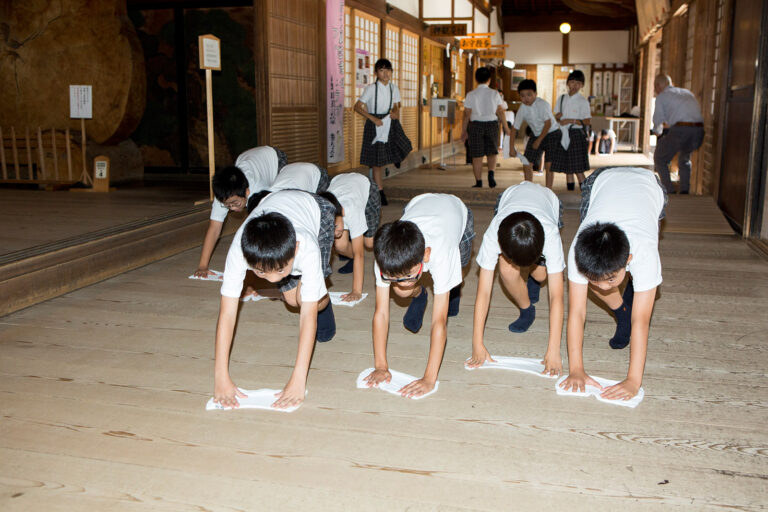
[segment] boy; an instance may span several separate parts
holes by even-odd
[[[329,259],[333,241],[335,206],[319,196],[296,190],[273,192],[255,208],[235,235],[228,254],[221,291],[222,296],[215,343],[215,380],[214,401],[226,407],[238,407],[237,397],[244,397],[230,378],[228,364],[243,278],[249,268],[259,277],[278,284],[285,301],[291,307],[299,308],[299,341],[296,363],[291,377],[272,407],[283,408],[299,405],[304,399],[307,375],[315,340],[322,342],[331,340],[335,333],[335,320],[325,284],[325,278],[331,273]]]
[[[480,269],[475,307],[472,346],[472,357],[466,366],[473,367],[481,366],[485,361],[493,361],[483,342],[485,324],[488,314],[495,269],[497,264],[502,284],[520,309],[520,317],[508,326],[511,332],[519,333],[526,332],[535,319],[535,304],[539,299],[540,286],[544,280],[548,280],[550,313],[548,346],[542,362],[545,366],[544,375],[559,375],[562,371],[560,348],[563,319],[563,271],[565,263],[559,230],[562,226],[562,204],[552,191],[539,185],[524,181],[520,184],[509,188],[499,197],[495,215],[486,231],[476,259]],[[529,272],[527,282],[522,278],[525,270]]]
[[[266,196],[273,192],[284,190],[299,190],[315,194],[319,194],[327,190],[330,180],[326,169],[320,167],[314,164],[305,162],[295,162],[284,167],[277,176],[269,188],[252,195],[247,202],[247,207],[249,212],[253,210]]]
[[[551,189],[554,177],[551,171],[553,164],[559,169],[563,167],[564,151],[561,145],[561,136],[560,127],[553,115],[548,102],[537,97],[536,84],[533,80],[527,79],[519,83],[518,90],[522,103],[517,113],[510,137],[513,142],[524,120],[535,135],[529,138],[524,154],[525,158],[531,163],[539,161],[541,151],[545,153],[546,186]],[[532,181],[533,172],[532,165],[524,165],[524,180]],[[510,156],[514,158],[517,154],[514,144],[510,144]]]
[[[469,140],[468,149],[476,182],[473,188],[483,187],[481,178],[483,157],[487,155],[488,173],[488,182],[490,189],[495,187],[494,171],[497,162],[499,134],[498,127],[501,121],[504,133],[509,135],[510,131],[506,123],[505,109],[502,104],[503,100],[498,91],[489,87],[491,76],[490,68],[480,66],[475,73],[475,78],[479,85],[467,94],[464,104],[465,111],[463,117],[461,141]]]
[[[320,194],[330,200],[338,200],[343,220],[343,230],[334,242],[334,247],[339,254],[352,259],[339,269],[340,274],[353,273],[353,283],[351,292],[342,296],[343,301],[355,301],[361,298],[364,279],[364,257],[365,249],[373,250],[373,239],[379,224],[381,209],[380,195],[377,184],[367,177],[357,173],[351,172],[338,175],[332,179],[327,192]]]
[[[375,235],[374,244],[376,287],[376,302],[372,328],[375,370],[365,379],[370,387],[391,380],[386,355],[389,320],[390,285],[399,297],[412,299],[402,322],[409,331],[416,332],[421,328],[427,301],[427,291],[420,283],[423,272],[430,272],[433,282],[434,303],[433,308],[429,356],[423,377],[404,386],[399,392],[406,397],[418,397],[432,390],[437,379],[445,347],[447,317],[458,315],[460,303],[460,289],[463,278],[462,269],[470,261],[472,240],[475,236],[472,212],[456,196],[445,194],[421,194],[408,203],[400,220],[381,226]]]
[[[286,163],[286,154],[275,148],[268,146],[262,146],[247,150],[238,157],[234,166],[222,169],[214,175],[212,185],[215,198],[213,202],[208,229],[205,236],[198,267],[194,273],[196,277],[207,277],[209,273],[209,263],[215,246],[220,236],[228,211],[239,212],[245,208],[247,200],[251,195],[271,186],[279,171]]]
[[[616,333],[609,343],[613,349],[620,349],[631,343],[629,368],[626,380],[604,389],[601,395],[608,399],[629,399],[636,395],[642,383],[650,322],[657,286],[662,282],[661,265],[658,250],[659,220],[663,218],[666,194],[655,175],[646,169],[631,167],[599,168],[583,183],[581,211],[582,222],[568,254],[569,306],[567,340],[570,374],[560,385],[565,389],[584,390],[586,384],[602,387],[584,372],[582,353],[588,289],[614,312],[617,322]],[[618,287],[626,280],[627,284],[622,296]]]
[[[580,187],[585,179],[584,172],[590,169],[588,153],[587,130],[591,123],[591,110],[589,102],[583,95],[579,94],[580,89],[584,86],[585,77],[582,71],[576,70],[569,74],[566,83],[569,92],[560,96],[555,105],[555,117],[561,126],[562,134],[562,143],[565,152],[564,167],[553,170],[566,173],[567,190],[575,190],[574,173],[577,177]]]

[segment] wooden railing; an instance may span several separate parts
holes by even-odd
[[[0,128],[0,183],[72,184],[80,180],[80,174],[72,167],[73,145],[82,150],[82,157],[85,161],[84,147],[82,143],[72,140],[69,127],[63,131],[54,129],[44,130],[39,127],[34,131],[27,127],[17,132],[12,125],[9,129]]]

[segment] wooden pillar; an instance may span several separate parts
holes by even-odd
[[[569,64],[569,35],[570,34],[566,33],[562,35],[562,62],[565,66]]]
[[[258,145],[270,145],[271,116],[269,86],[269,4],[270,0],[254,0],[254,31],[255,99],[257,115],[257,137]]]

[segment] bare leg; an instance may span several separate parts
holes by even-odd
[[[531,165],[527,165],[523,167],[524,176],[524,180],[527,181],[533,181],[533,170]]]
[[[474,175],[476,180],[481,180],[482,175],[482,171],[483,157],[473,157],[472,160],[472,166]]]
[[[373,173],[373,178],[379,189],[379,190],[383,190],[383,176],[382,178],[383,172],[382,174],[383,168],[381,167],[374,167],[376,166],[372,167]]]
[[[526,284],[522,277],[520,268],[508,262],[503,258],[499,258],[499,273],[503,285],[509,293],[516,304],[520,309],[526,309],[531,306]]]
[[[546,174],[545,179],[546,187],[550,189],[553,189],[554,174],[551,170],[551,162],[546,162],[548,163],[545,163]]]

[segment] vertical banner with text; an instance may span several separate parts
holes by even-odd
[[[344,161],[344,145],[343,130],[345,87],[344,58],[345,46],[344,0],[326,0],[326,60],[327,92],[327,160],[329,164]]]

